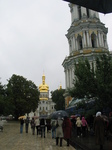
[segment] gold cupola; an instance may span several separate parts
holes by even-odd
[[[39,89],[40,92],[48,92],[49,88],[49,87],[45,82],[45,75],[43,73],[42,80],[42,84],[40,84]]]
[[[59,90],[63,89],[62,88],[61,82],[60,85],[58,89]]]

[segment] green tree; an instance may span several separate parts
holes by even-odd
[[[112,91],[111,93],[112,85],[112,57],[108,54],[109,55],[104,54],[102,55],[96,59],[96,64],[95,69],[93,66],[95,65],[90,65],[89,61],[87,59],[83,61],[84,60],[79,60],[78,62],[78,66],[75,62],[75,70],[74,75],[76,80],[74,80],[74,86],[72,89],[68,89],[68,91],[72,97],[83,98],[86,96],[88,98],[92,97],[96,97],[96,103],[99,109],[107,108],[108,107],[112,109]]]
[[[52,98],[53,102],[55,102],[56,103],[55,108],[57,110],[65,110],[65,99],[63,95],[65,93],[65,89],[60,89],[58,90],[58,89],[52,92],[51,93]]]
[[[96,82],[94,76],[95,76],[93,64],[92,63],[92,67],[91,67],[89,62],[86,58],[86,60],[81,60],[81,58],[78,62],[78,65],[75,61],[75,70],[74,74],[75,78],[74,83],[73,81],[74,87],[72,89],[68,89],[69,92],[72,97],[83,98],[86,96],[88,99],[90,96],[93,97],[95,93]]]
[[[11,108],[11,112],[10,113],[15,116],[16,120],[18,117],[19,116],[24,115],[26,113],[30,113],[31,111],[35,111],[36,107],[37,108],[39,100],[39,92],[37,86],[31,81],[29,81],[25,78],[21,76],[17,75],[14,74],[8,81],[6,92],[7,94],[7,100],[10,104]]]
[[[96,59],[96,72],[95,76],[97,84],[96,96],[98,97],[98,101],[97,102],[101,108],[107,107],[111,107],[112,110],[112,57],[109,55],[102,55],[101,57]]]
[[[4,115],[5,107],[6,106],[5,101],[5,91],[4,87],[1,83],[0,81],[0,115]]]

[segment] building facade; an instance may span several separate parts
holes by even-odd
[[[95,64],[96,57],[102,54],[103,53],[107,53],[110,51],[108,50],[107,37],[108,30],[105,26],[100,20],[98,12],[73,4],[70,3],[69,5],[71,14],[71,25],[67,32],[66,36],[68,40],[69,48],[69,56],[67,56],[64,60],[62,64],[64,68],[65,76],[65,89],[74,87],[73,86],[73,80],[75,80],[74,73],[75,69],[74,66],[74,62],[78,63],[79,58],[83,59],[87,58],[89,60],[90,64],[90,65]],[[65,94],[66,105],[65,103],[66,107],[71,99],[71,97],[65,93]]]
[[[49,98],[49,87],[45,82],[45,76],[43,73],[42,80],[42,84],[39,85],[39,89],[40,95],[39,99],[40,99],[38,107],[35,113],[35,115],[42,117],[47,117],[56,110],[54,109],[56,108],[54,108],[56,104],[53,102],[51,98]]]

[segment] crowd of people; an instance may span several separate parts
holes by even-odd
[[[35,132],[35,128],[36,130],[36,134],[38,135],[40,131],[41,135],[42,138],[44,136],[45,139],[45,127],[46,123],[45,125],[45,119],[39,119],[38,117],[36,118],[32,117],[31,121],[28,116],[25,120],[22,118],[20,120],[20,133],[23,133],[23,127],[25,123],[25,132],[28,133],[29,128],[29,124],[32,130],[32,133],[34,136]]]
[[[88,133],[88,129],[90,133],[93,128],[93,133],[95,137],[96,143],[98,145],[100,145],[100,149],[103,150],[103,146],[105,137],[105,134],[108,140],[109,136],[111,136],[112,138],[112,114],[109,114],[109,116],[108,120],[105,120],[102,116],[101,112],[97,112],[92,121],[93,121],[92,126],[91,124],[88,119],[87,121],[84,116],[78,116],[75,118],[70,119],[69,117],[59,117],[56,119],[52,119],[46,123],[46,121],[43,117],[42,119],[32,117],[32,121],[31,119],[30,121],[28,116],[25,120],[21,119],[20,122],[20,133],[24,132],[23,131],[23,126],[25,123],[25,130],[27,134],[29,129],[29,124],[30,124],[32,131],[33,136],[35,134],[35,130],[36,128],[36,133],[37,135],[40,134],[42,138],[43,136],[45,139],[46,128],[47,126],[47,133],[50,129],[51,131],[51,133],[52,139],[56,139],[56,145],[62,146],[63,140],[64,139],[66,140],[67,144],[68,147],[70,143],[70,139],[74,129],[75,129],[76,133],[78,138],[82,137],[86,137]]]

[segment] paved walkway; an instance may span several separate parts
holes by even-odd
[[[41,136],[40,135],[36,136],[38,135],[32,135],[31,130],[31,128],[29,128],[29,133],[25,133],[25,129],[21,135],[20,132],[20,126],[18,122],[7,122],[5,123],[4,124],[4,131],[2,132],[0,132],[0,150],[76,150],[75,148],[71,146],[67,147],[66,144],[65,140],[63,140],[63,145],[62,147],[58,146],[56,146],[56,144],[55,139],[52,139],[51,137],[51,133],[46,133],[46,138],[41,138]]]
[[[84,137],[80,136],[79,139],[76,135],[76,132],[74,132],[72,136],[71,141],[73,141],[73,143],[75,146],[76,149],[76,145],[80,145],[80,149],[78,147],[77,150],[100,150],[99,149],[100,146],[95,144],[95,136],[94,135],[90,135],[90,132],[87,132],[89,133],[85,136],[87,137]],[[112,150],[112,139],[111,137],[108,141],[106,137],[105,136],[105,141],[103,146],[104,150]]]

